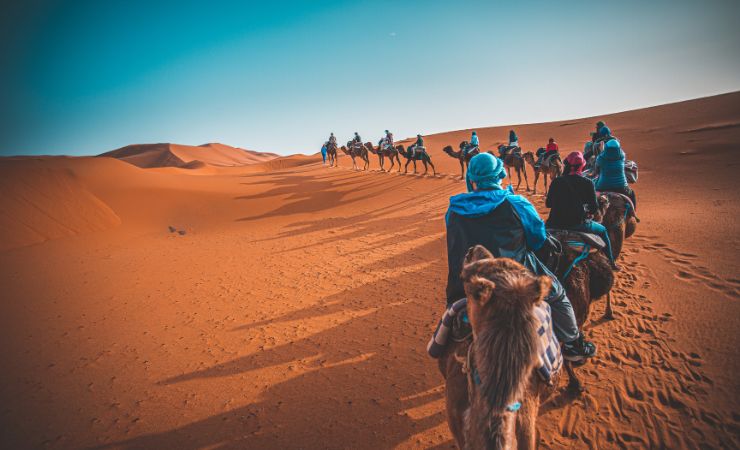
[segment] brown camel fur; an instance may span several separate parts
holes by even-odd
[[[532,152],[526,152],[523,156],[526,162],[530,164],[534,170],[535,176],[533,191],[536,195],[536,186],[540,173],[543,174],[544,189],[546,195],[549,187],[548,180],[548,175],[551,181],[563,174],[563,164],[559,156],[551,158],[550,162],[547,166],[541,165],[540,167],[536,167],[536,160]]]
[[[353,169],[360,170],[356,163],[356,159],[357,157],[361,158],[364,162],[364,168],[361,170],[367,170],[369,167],[369,160],[368,151],[364,144],[357,144],[350,141],[347,145],[347,147],[343,146],[342,145],[341,150],[352,158],[353,165]]]
[[[505,167],[507,169],[509,180],[514,180],[511,176],[511,169],[515,168],[518,178],[516,189],[517,191],[520,187],[522,175],[523,173],[526,186],[526,190],[528,193],[530,189],[528,183],[528,179],[525,166],[525,162],[523,158],[520,154],[510,150],[502,159]],[[501,155],[503,151],[504,145],[499,145],[498,147],[499,155]]]
[[[398,164],[398,173],[401,169],[401,164],[398,150],[394,147],[386,147],[382,145],[382,144],[378,146],[377,150],[369,143],[364,144],[368,149],[368,151],[372,153],[377,155],[379,159],[379,163],[381,171],[385,171],[384,164],[385,158],[389,158],[391,165],[388,170],[389,173],[394,166],[395,162],[399,163]]]
[[[595,219],[602,223],[607,229],[611,243],[613,256],[616,260],[621,253],[623,245],[625,239],[633,235],[636,230],[636,226],[639,221],[629,199],[625,196],[621,194],[609,192],[602,192],[599,197],[599,210],[596,215]]]
[[[613,319],[611,292],[614,282],[614,275],[607,257],[603,252],[595,249],[590,252],[587,258],[573,265],[574,261],[581,255],[581,251],[574,249],[567,244],[567,240],[579,240],[577,233],[570,232],[563,230],[551,230],[552,235],[561,243],[562,253],[554,262],[546,261],[548,266],[561,282],[572,305],[579,330],[588,318],[591,303],[605,295],[607,296],[607,303],[604,317],[607,321]],[[565,365],[569,375],[569,389],[575,392],[581,392],[583,388],[570,363],[566,360]],[[565,273],[570,267],[571,269],[564,280]]]
[[[335,143],[329,143],[327,146],[327,153],[329,160],[330,164],[329,167],[336,167],[338,166],[338,162],[337,147]]]
[[[476,148],[470,151],[466,155],[463,149],[469,145],[468,141],[464,141],[459,144],[459,151],[454,151],[452,146],[447,146],[443,148],[443,152],[454,158],[459,160],[460,165],[461,169],[461,180],[465,178],[465,172],[469,164],[471,158],[476,155],[480,153],[480,149]]]
[[[404,168],[404,173],[407,173],[409,163],[413,161],[414,169],[414,174],[418,173],[417,172],[416,162],[421,160],[424,165],[425,169],[424,175],[426,175],[428,171],[428,165],[432,165],[433,173],[436,177],[436,170],[433,164],[429,155],[426,151],[422,152],[415,152],[415,154],[412,158],[412,153],[410,149],[406,150],[403,145],[397,145],[396,148],[401,156],[405,157],[407,161]]]
[[[475,246],[468,251],[461,275],[468,300],[467,310],[473,332],[472,340],[450,343],[446,352],[439,361],[439,367],[446,380],[446,402],[449,425],[459,447],[463,449],[499,449],[510,448],[531,449],[536,447],[536,423],[540,403],[555,391],[558,374],[550,385],[542,381],[536,372],[536,363],[539,346],[537,332],[538,321],[534,313],[534,307],[541,302],[550,290],[550,279],[545,276],[537,277],[519,263],[506,258],[496,258],[482,246]],[[472,361],[477,370],[479,383],[475,382],[467,361]],[[518,411],[509,411],[508,406],[518,402],[522,405]]]

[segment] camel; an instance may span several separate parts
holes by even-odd
[[[478,146],[465,154],[464,149],[470,144],[466,141],[462,141],[459,146],[459,151],[454,151],[452,146],[447,146],[443,148],[443,152],[454,158],[459,160],[460,165],[461,169],[461,180],[465,178],[465,172],[472,157],[480,153]]]
[[[389,158],[391,165],[388,171],[390,172],[394,166],[395,162],[399,163],[398,164],[398,173],[401,169],[401,164],[398,150],[393,146],[388,147],[384,145],[384,140],[381,140],[377,149],[377,150],[371,145],[368,146],[369,142],[365,144],[370,152],[377,155],[379,159],[379,164],[382,171],[385,171],[384,166],[384,162],[385,158]]]
[[[327,146],[327,155],[329,159],[330,164],[329,167],[337,167],[338,165],[338,161],[337,148],[336,143],[329,143]]]
[[[508,173],[509,180],[513,180],[511,176],[511,169],[515,168],[518,178],[518,182],[515,189],[518,190],[521,183],[522,172],[524,175],[527,193],[530,189],[528,183],[528,179],[525,166],[525,162],[520,152],[511,151],[501,158]],[[503,154],[504,145],[498,145],[499,156]]]
[[[545,194],[547,194],[549,184],[548,183],[548,176],[550,176],[551,181],[563,173],[563,164],[559,156],[550,158],[550,162],[546,166],[543,164],[536,168],[536,161],[533,152],[526,152],[523,156],[526,162],[532,166],[535,174],[533,193],[536,193],[536,186],[540,173],[542,173],[544,177],[544,184]]]
[[[426,175],[428,171],[428,165],[432,165],[433,173],[436,177],[436,170],[433,164],[429,155],[426,151],[421,152],[419,151],[415,152],[414,156],[412,158],[412,151],[410,148],[406,150],[403,145],[398,145],[396,148],[399,154],[407,159],[404,170],[404,173],[407,173],[409,163],[413,161],[414,169],[414,174],[418,173],[417,172],[416,161],[422,161],[424,165],[425,169],[424,175]]]
[[[595,215],[595,220],[601,222],[607,229],[611,243],[612,253],[616,261],[621,252],[623,245],[625,239],[630,237],[635,233],[637,224],[639,220],[636,215],[635,209],[630,198],[620,193],[608,192],[601,192],[598,199],[599,205],[599,209]]]
[[[536,448],[536,423],[540,403],[555,391],[560,373],[555,373],[549,383],[542,380],[536,370],[539,347],[538,329],[535,307],[540,306],[550,289],[550,279],[546,276],[536,277],[522,265],[508,258],[496,258],[479,244],[468,251],[462,273],[467,299],[467,312],[472,329],[472,337],[459,342],[449,342],[439,361],[439,367],[446,381],[446,406],[450,428],[460,449],[493,449]]]
[[[342,145],[341,150],[352,158],[353,165],[353,169],[360,170],[356,163],[356,158],[359,157],[365,162],[363,170],[367,170],[369,167],[369,160],[367,147],[365,145],[357,143],[351,141],[347,143],[347,147],[343,146]]]

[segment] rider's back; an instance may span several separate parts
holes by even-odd
[[[624,173],[625,155],[621,148],[607,145],[603,152],[597,156],[596,163],[599,173],[596,183],[596,189],[600,189],[619,188],[627,186],[627,180]]]
[[[467,250],[474,245],[484,245],[495,257],[508,257],[525,265],[536,273],[548,273],[533,253],[542,246],[546,236],[544,225],[533,206],[524,198],[502,189],[490,191],[481,191],[452,197],[447,215],[448,279],[446,294],[448,304],[466,296],[459,276]]]

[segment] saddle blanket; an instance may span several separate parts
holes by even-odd
[[[537,373],[546,382],[550,382],[552,376],[558,372],[562,366],[563,360],[560,345],[553,331],[551,311],[549,304],[542,302],[534,308],[534,312],[539,324],[537,331],[540,347],[538,354]],[[446,310],[427,346],[427,350],[430,356],[436,359],[441,356],[449,340],[456,315],[466,315],[467,297],[457,301]]]

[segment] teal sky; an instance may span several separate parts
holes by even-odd
[[[29,0],[5,6],[0,23],[0,124],[0,154],[96,154],[132,143],[165,142],[192,144],[215,142],[282,154],[316,152],[331,130],[344,142],[357,130],[365,140],[377,141],[386,127],[398,138],[464,128],[565,119],[624,110],[732,91],[740,90],[740,1],[468,1],[177,1],[55,1]]]

